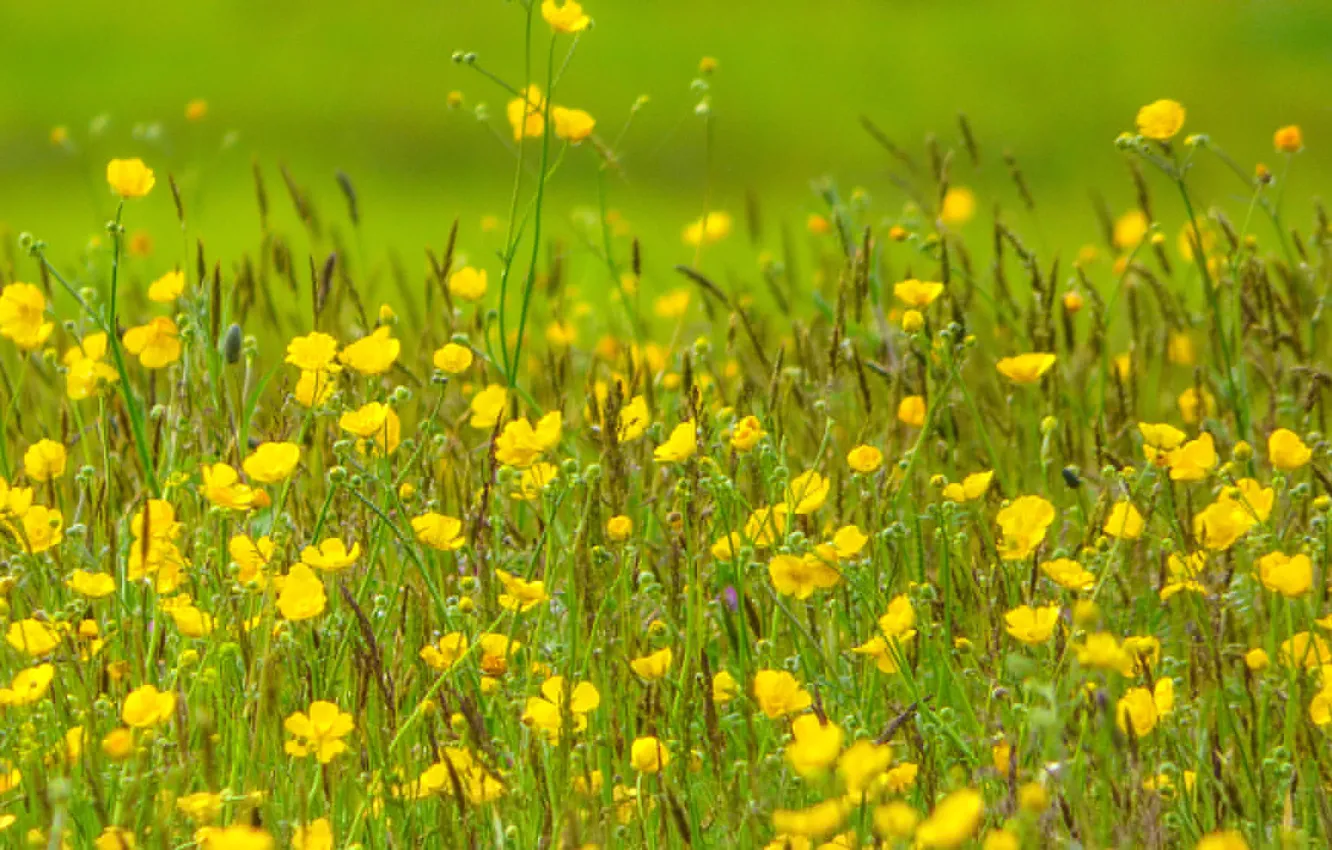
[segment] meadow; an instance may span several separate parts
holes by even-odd
[[[1076,105],[1078,129],[1054,143],[1049,116],[1010,114],[997,143],[982,128],[1000,111],[949,106],[935,132],[918,133],[844,91],[813,107],[848,125],[783,151],[763,122],[786,107],[752,66],[691,54],[673,132],[651,117],[654,97],[605,74],[646,30],[616,30],[619,6],[503,3],[503,29],[467,30],[485,49],[432,46],[453,80],[431,109],[484,131],[486,154],[457,153],[448,203],[410,155],[390,156],[380,170],[239,154],[241,134],[218,135],[217,102],[144,81],[179,101],[180,118],[119,133],[114,119],[62,124],[43,99],[24,105],[33,168],[9,180],[0,283],[0,840],[9,847],[234,850],[442,847],[551,848],[1314,848],[1332,843],[1332,620],[1328,576],[1332,482],[1326,431],[1332,224],[1321,202],[1328,118],[1297,85],[1231,113],[1171,91]],[[1297,57],[1326,22],[1276,9],[1265,19],[1311,92],[1329,69]],[[89,11],[88,33],[136,23]],[[717,31],[755,26],[744,14],[717,12]],[[942,98],[970,87],[946,76],[929,83]],[[1253,18],[1220,15],[1212,26],[1260,29]],[[602,112],[598,81],[616,90],[618,113]],[[994,11],[958,27],[978,39]],[[1026,155],[1043,135],[1059,156]]]

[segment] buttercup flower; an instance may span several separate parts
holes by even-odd
[[[140,364],[147,369],[159,369],[174,363],[180,358],[182,347],[177,326],[169,317],[160,316],[154,318],[147,324],[131,328],[126,332],[123,339],[125,350],[139,358]]]
[[[1011,381],[1018,384],[1029,384],[1037,382],[1056,363],[1056,355],[1049,353],[1029,353],[1001,359],[997,362],[996,367],[1000,373]]]
[[[294,443],[288,442],[265,442],[258,446],[243,463],[243,469],[248,477],[261,483],[270,484],[278,483],[288,478],[300,460],[300,447]]]
[[[288,754],[299,757],[313,755],[323,765],[348,749],[343,739],[354,730],[354,721],[350,714],[341,711],[335,703],[320,700],[311,703],[308,713],[297,711],[287,717],[283,725],[285,730],[294,737],[285,743],[285,750]]]
[[[590,20],[579,3],[574,0],[563,0],[562,4],[554,0],[544,0],[541,9],[543,18],[555,32],[574,34],[581,32],[589,25]]]
[[[1159,141],[1168,141],[1180,131],[1185,121],[1185,108],[1173,100],[1161,99],[1142,107],[1137,114],[1137,123],[1138,133],[1148,139]]]
[[[20,349],[28,351],[37,349],[44,343],[54,329],[54,323],[45,319],[46,300],[40,288],[28,283],[10,283],[0,290],[0,335],[12,341]]]
[[[145,166],[142,160],[135,158],[130,159],[113,159],[107,164],[106,176],[112,192],[124,199],[140,198],[146,196],[152,189],[155,184],[154,172]]]

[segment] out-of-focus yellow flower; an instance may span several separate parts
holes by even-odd
[[[1126,539],[1137,539],[1141,534],[1145,524],[1142,515],[1130,501],[1123,500],[1116,503],[1112,508],[1103,527],[1104,532],[1112,537]]]
[[[112,191],[123,199],[141,198],[147,195],[155,184],[154,174],[139,158],[131,159],[112,159],[108,164],[106,172],[107,179]]]
[[[670,762],[670,755],[667,747],[654,736],[635,738],[631,746],[630,761],[634,770],[641,773],[656,774]]]
[[[29,447],[24,454],[24,472],[30,480],[37,482],[46,482],[62,476],[66,469],[67,455],[64,445],[49,439],[41,439]]]
[[[289,342],[286,352],[285,362],[294,365],[306,372],[325,372],[332,366],[337,354],[337,340],[332,336],[316,331],[304,336],[294,338]]]
[[[947,484],[943,489],[942,494],[945,499],[955,502],[966,502],[978,499],[985,495],[988,490],[994,475],[994,471],[983,471],[967,475],[962,482]]]
[[[438,349],[433,356],[433,363],[435,367],[449,374],[459,374],[465,371],[472,365],[474,358],[472,351],[464,346],[450,342]]]
[[[1303,141],[1301,129],[1296,125],[1290,125],[1279,128],[1275,133],[1273,141],[1276,151],[1289,154],[1299,153],[1303,148]]]
[[[812,699],[809,693],[802,688],[792,674],[786,671],[766,669],[757,672],[754,677],[753,686],[754,695],[765,715],[773,719],[802,711],[810,706]]]
[[[150,684],[146,684],[131,692],[126,698],[121,711],[121,718],[128,725],[135,728],[146,728],[156,726],[169,721],[175,710],[177,697],[174,691],[159,692],[157,688]]]
[[[1003,358],[996,363],[997,370],[1005,377],[1016,384],[1029,384],[1037,382],[1056,363],[1056,355],[1051,353],[1041,353],[1037,352]]]
[[[830,721],[826,722],[814,714],[805,714],[796,718],[792,724],[793,741],[785,747],[784,756],[798,775],[808,779],[821,775],[834,764],[840,752],[845,735],[842,729]]]
[[[1260,558],[1258,562],[1259,577],[1265,587],[1288,598],[1297,598],[1310,590],[1313,584],[1313,566],[1310,557],[1302,553],[1290,556],[1278,551],[1270,553]]]
[[[725,238],[731,232],[733,225],[733,219],[729,213],[721,211],[712,211],[706,213],[698,220],[690,224],[684,229],[682,239],[688,246],[696,246],[715,243]]]
[[[894,285],[894,294],[897,299],[912,307],[923,308],[933,303],[944,292],[944,284],[937,282],[924,282],[914,279],[908,279]]]
[[[917,828],[915,835],[916,846],[920,848],[956,848],[961,846],[974,835],[984,816],[984,799],[979,791],[968,788],[951,793],[943,799]]]
[[[630,661],[630,667],[638,676],[648,681],[656,681],[662,679],[670,669],[673,657],[673,653],[670,646]]]
[[[565,0],[561,4],[554,0],[544,0],[541,7],[543,18],[551,27],[553,31],[568,34],[576,34],[586,29],[590,22],[589,17],[585,14],[581,5],[573,0]]]
[[[897,412],[898,420],[909,426],[917,428],[924,426],[927,414],[927,407],[924,397],[919,395],[911,395],[905,397],[900,401]]]
[[[452,551],[461,548],[466,541],[462,534],[462,522],[457,518],[432,512],[411,519],[411,526],[417,540],[425,545],[440,551]]]
[[[513,130],[514,141],[520,141],[525,138],[539,138],[545,132],[545,112],[546,104],[540,88],[533,83],[516,98],[509,101],[506,108],[507,118]]]
[[[682,462],[693,456],[697,450],[696,428],[693,420],[687,420],[675,426],[665,442],[656,447],[654,451],[654,460],[660,463],[675,463]]]
[[[150,284],[147,293],[149,300],[159,303],[171,303],[182,295],[185,285],[185,274],[177,269],[165,274]]]
[[[966,187],[950,187],[945,194],[941,204],[939,216],[941,221],[946,225],[956,227],[965,224],[973,218],[976,207],[976,199],[974,193]]]
[[[505,590],[498,597],[499,605],[506,610],[524,612],[550,599],[545,589],[544,580],[527,580],[513,575],[504,570],[497,570],[495,572]]]
[[[1167,141],[1174,137],[1184,125],[1186,113],[1184,107],[1174,100],[1161,99],[1142,107],[1138,112],[1136,121],[1139,134],[1146,138],[1157,141]]]
[[[550,111],[555,133],[557,137],[572,144],[578,144],[591,136],[595,127],[596,122],[592,115],[582,109],[572,109],[556,106]]]
[[[1114,223],[1112,240],[1115,247],[1121,251],[1128,252],[1138,246],[1146,236],[1150,229],[1150,222],[1145,214],[1141,210],[1133,209],[1120,216]]]
[[[881,467],[883,462],[883,454],[878,448],[862,444],[852,449],[847,456],[847,463],[853,471],[863,474],[873,473]]]
[[[1005,615],[1006,630],[1008,634],[1025,644],[1037,644],[1045,642],[1050,638],[1059,619],[1060,609],[1058,605],[1043,606],[1034,609],[1025,604],[1009,611]]]
[[[502,385],[490,384],[475,395],[469,403],[470,415],[469,423],[471,427],[482,429],[493,429],[498,422],[503,412],[508,399],[508,392]]]
[[[752,450],[765,433],[760,421],[756,416],[749,415],[736,422],[733,428],[730,443],[736,449],[743,452]]]

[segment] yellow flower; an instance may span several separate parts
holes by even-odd
[[[400,420],[396,412],[390,407],[378,402],[369,402],[356,410],[343,413],[339,419],[339,425],[341,429],[366,441],[371,441],[379,450],[390,454],[395,451],[400,442]]]
[[[575,34],[584,30],[589,25],[590,20],[583,10],[581,5],[573,0],[566,0],[558,5],[556,0],[544,0],[541,7],[543,19],[551,26],[553,31],[568,34]]]
[[[916,846],[920,848],[959,848],[974,835],[984,815],[984,801],[981,792],[968,788],[951,793],[938,804],[931,813],[918,827],[915,834]]]
[[[120,827],[108,825],[93,842],[94,850],[135,850],[137,843],[133,833]]]
[[[284,723],[284,729],[294,737],[283,746],[289,755],[301,757],[313,754],[321,764],[326,764],[339,754],[347,750],[347,746],[343,739],[354,730],[354,722],[351,714],[342,711],[335,703],[320,700],[311,703],[308,713],[298,711],[287,717]]]
[[[532,83],[516,98],[509,101],[506,108],[507,118],[513,130],[514,142],[521,141],[524,137],[535,138],[541,137],[545,129],[545,100],[539,87]],[[467,301],[476,299],[463,296]],[[449,287],[452,292],[452,279]]]
[[[874,830],[881,836],[892,839],[904,840],[909,838],[914,834],[920,819],[918,812],[909,805],[901,801],[894,801],[874,808],[873,815]]]
[[[1259,576],[1264,586],[1270,590],[1277,592],[1288,598],[1296,598],[1309,591],[1313,583],[1313,565],[1308,555],[1302,554],[1288,556],[1278,551],[1263,556],[1258,560]]]
[[[160,692],[152,684],[146,684],[131,692],[126,698],[121,710],[121,718],[129,726],[135,728],[147,728],[156,726],[169,721],[176,708],[177,694],[173,691]]]
[[[535,428],[525,417],[508,422],[495,443],[495,457],[502,464],[521,469],[527,468],[545,452],[557,446],[562,436],[562,415],[558,410],[541,417]]]
[[[15,675],[8,688],[0,688],[0,706],[22,706],[36,703],[45,697],[54,675],[54,666],[48,662],[23,670]]]
[[[1056,363],[1056,355],[1051,353],[1041,353],[1037,352],[1003,358],[997,362],[996,367],[999,372],[1011,381],[1018,384],[1031,384],[1037,382]]]
[[[65,472],[67,456],[65,448],[62,444],[49,439],[42,439],[30,446],[24,454],[24,471],[28,478],[36,482],[45,482],[62,476]]]
[[[529,581],[512,575],[506,571],[497,569],[496,574],[504,588],[498,599],[500,605],[507,610],[524,612],[549,599],[542,580]]]
[[[1218,460],[1212,435],[1204,432],[1198,439],[1188,442],[1167,454],[1167,461],[1170,467],[1170,476],[1171,480],[1191,482],[1204,480],[1207,472],[1217,464]]]
[[[1177,402],[1181,417],[1186,424],[1197,424],[1202,417],[1212,415],[1216,408],[1215,400],[1211,393],[1204,388],[1200,394],[1197,388],[1190,387],[1179,395]]]
[[[31,284],[23,283],[10,283],[0,290],[0,335],[10,339],[20,349],[29,351],[39,348],[51,334],[55,324],[45,320],[46,299],[41,289]]]
[[[238,568],[237,580],[242,584],[257,582],[262,585],[265,580],[264,571],[271,559],[276,548],[270,537],[262,536],[257,540],[253,540],[247,535],[236,535],[231,538],[228,544],[228,554]]]
[[[713,702],[719,704],[726,703],[738,696],[739,692],[739,684],[729,671],[722,670],[713,676],[711,688]]]
[[[1302,132],[1298,125],[1289,125],[1280,128],[1275,132],[1273,137],[1274,147],[1277,152],[1292,154],[1300,152],[1303,148]]]
[[[174,363],[179,359],[182,349],[178,328],[170,317],[158,316],[146,324],[131,328],[124,334],[123,341],[125,349],[131,354],[138,357],[141,365],[147,369],[159,369]]]
[[[1159,720],[1160,714],[1153,692],[1143,687],[1130,688],[1116,703],[1116,723],[1121,732],[1128,733],[1131,727],[1134,737],[1142,737],[1154,730]]]
[[[879,671],[889,675],[896,674],[900,668],[900,662],[904,657],[905,650],[904,645],[916,635],[915,630],[910,630],[900,636],[890,636],[876,635],[865,642],[852,648],[853,653],[873,658]]]
[[[994,471],[984,471],[968,475],[961,483],[951,483],[945,486],[942,492],[944,499],[955,502],[963,502],[972,501],[984,496],[988,490],[994,475]]]
[[[473,396],[469,404],[471,414],[469,423],[471,427],[481,429],[493,429],[503,413],[508,397],[507,391],[503,386],[496,384],[490,384]]]
[[[671,647],[667,647],[650,654],[631,660],[630,665],[635,674],[647,681],[656,681],[662,679],[668,673],[672,663],[673,653]]]
[[[855,525],[848,525],[840,528],[833,534],[832,545],[838,559],[849,559],[858,554],[868,542],[869,538]]]
[[[1008,634],[1025,644],[1032,645],[1045,642],[1050,638],[1059,619],[1060,609],[1058,605],[1050,605],[1034,609],[1025,604],[1005,613],[1006,630]]]
[[[327,372],[337,356],[337,340],[332,336],[316,331],[302,337],[296,337],[291,340],[287,348],[285,362],[296,366],[305,372]]]
[[[993,830],[986,834],[981,850],[1020,850],[1021,845],[1018,835],[1009,829],[1002,828]]]
[[[1296,633],[1282,643],[1279,648],[1278,658],[1283,665],[1289,667],[1294,666],[1310,669],[1332,664],[1332,647],[1319,635],[1303,631]]]
[[[1249,850],[1249,844],[1242,834],[1235,830],[1223,830],[1211,832],[1202,836],[1195,846],[1195,850]]]
[[[1103,527],[1103,531],[1112,537],[1124,539],[1137,539],[1142,533],[1145,523],[1140,513],[1129,500],[1121,500],[1112,507]]]
[[[94,573],[77,568],[72,574],[66,585],[76,592],[91,599],[104,598],[114,592],[116,586],[114,577],[105,573]]]
[[[107,164],[106,177],[112,191],[124,199],[140,198],[146,196],[155,184],[154,174],[139,158],[130,159],[113,159]]]
[[[849,796],[858,797],[868,789],[873,781],[889,768],[893,759],[891,746],[878,744],[866,739],[861,739],[848,748],[838,759],[837,771]]]
[[[488,676],[500,676],[507,672],[508,659],[517,653],[522,646],[521,642],[513,640],[502,634],[485,633],[479,636],[478,641],[482,655],[480,666],[483,672]]]
[[[420,650],[419,656],[432,668],[438,671],[448,671],[466,652],[469,645],[466,635],[458,632],[454,632],[443,636],[434,644],[428,645]]]
[[[1312,452],[1296,433],[1284,428],[1275,430],[1269,437],[1268,444],[1269,458],[1273,466],[1284,471],[1294,471],[1306,465],[1312,457]]]
[[[302,549],[300,555],[301,562],[311,567],[327,572],[336,572],[347,568],[359,557],[361,550],[359,543],[354,541],[349,550],[341,538],[326,538],[316,545],[307,546]]]
[[[21,541],[29,554],[37,554],[47,551],[60,543],[63,538],[63,518],[60,511],[35,504],[25,511],[21,518],[22,534]]]
[[[1096,670],[1115,670],[1124,675],[1133,675],[1134,661],[1122,647],[1114,635],[1104,632],[1097,632],[1088,635],[1082,645],[1075,645],[1078,662],[1084,668]]]
[[[591,136],[596,123],[594,119],[587,111],[556,106],[551,109],[551,117],[555,133],[557,137],[572,144],[577,144]],[[551,0],[546,0],[546,5],[550,4]]]
[[[317,616],[324,611],[327,599],[323,583],[305,563],[297,563],[290,571],[283,582],[277,601],[278,608],[284,618],[294,621],[309,619]]]
[[[294,398],[303,406],[308,408],[324,404],[332,394],[334,387],[334,371],[303,371],[293,392]]]
[[[914,279],[908,279],[894,285],[894,294],[897,299],[912,307],[921,308],[929,306],[944,292],[944,284],[937,282],[924,282]]]
[[[540,498],[545,489],[555,480],[559,473],[558,468],[552,464],[539,462],[524,470],[519,483],[517,492],[513,493],[513,498],[526,501],[534,501]]]
[[[1066,558],[1060,558],[1054,560],[1041,563],[1040,568],[1051,580],[1065,589],[1079,591],[1091,589],[1095,582],[1095,576],[1084,568],[1081,564],[1074,560]]]
[[[170,303],[176,300],[183,293],[186,280],[183,272],[176,270],[165,274],[150,284],[147,294],[149,300],[159,303]]]
[[[617,515],[610,518],[606,524],[606,532],[607,538],[614,542],[621,542],[628,539],[633,534],[633,523],[629,516],[621,515]]]
[[[974,216],[976,201],[974,194],[971,190],[965,187],[950,187],[946,192],[942,201],[939,216],[940,220],[945,224],[951,226],[959,226],[964,224]]]
[[[72,400],[82,400],[92,396],[96,392],[99,381],[114,382],[120,378],[115,368],[101,361],[106,354],[108,341],[105,332],[95,332],[85,335],[79,344],[67,350],[61,360],[67,368],[66,385],[67,396]]]
[[[371,334],[346,346],[338,356],[340,362],[363,375],[371,376],[385,373],[392,367],[400,352],[401,344],[399,340],[392,338],[390,326],[381,326]]]
[[[478,806],[500,799],[505,794],[505,786],[484,765],[477,761],[470,751],[459,747],[448,747],[443,750],[444,760],[428,768],[416,782],[415,795],[419,797],[434,793],[455,796],[459,787],[468,804]]]
[[[696,246],[715,243],[728,236],[734,224],[731,215],[725,212],[713,211],[706,213],[698,220],[690,224],[684,229],[683,236],[684,243],[690,246]]]
[[[192,821],[196,823],[209,823],[215,820],[220,815],[222,804],[221,794],[207,792],[197,792],[177,798],[175,808]]]
[[[809,707],[812,701],[810,694],[802,688],[792,674],[786,671],[766,669],[756,672],[753,683],[754,695],[765,715],[773,719],[801,711]]]
[[[666,441],[654,449],[654,460],[660,463],[682,462],[693,456],[697,449],[696,432],[694,420],[686,420],[675,427]]]
[[[820,775],[833,765],[840,753],[845,735],[841,728],[830,721],[826,722],[814,714],[805,714],[796,718],[792,724],[793,741],[785,747],[784,755],[796,773],[807,779]]]
[[[432,512],[411,519],[411,525],[418,542],[440,551],[452,551],[461,548],[466,541],[462,534],[463,527],[461,521],[456,518]]]
[[[113,730],[104,737],[101,743],[102,750],[111,760],[122,761],[132,755],[134,746],[133,734],[130,729],[122,727]]]
[[[1136,121],[1138,133],[1148,139],[1159,141],[1168,141],[1180,131],[1185,121],[1185,108],[1174,100],[1161,99],[1142,107],[1138,112]]]
[[[334,837],[331,825],[327,818],[320,818],[310,823],[296,827],[292,839],[292,850],[334,850]]]
[[[474,357],[472,351],[465,346],[450,342],[446,344],[436,351],[433,356],[433,363],[435,367],[449,374],[459,374],[467,370],[472,364]]]
[[[1223,551],[1229,548],[1255,525],[1257,520],[1241,503],[1222,497],[1194,516],[1193,521],[1193,530],[1195,538],[1207,549],[1214,551]]]
[[[798,475],[790,481],[786,494],[786,503],[795,507],[791,510],[797,515],[808,515],[818,510],[825,502],[830,490],[830,482],[816,471],[810,470]]]
[[[238,510],[249,510],[254,504],[254,490],[239,481],[239,475],[233,467],[225,463],[203,464],[201,469],[203,481],[200,489],[206,499],[215,506]]]
[[[1188,436],[1182,431],[1162,422],[1156,424],[1139,422],[1138,427],[1144,439],[1144,451],[1148,460],[1155,460],[1161,456],[1168,457],[1168,453],[1180,447]]]
[[[587,726],[586,714],[600,706],[600,694],[591,683],[581,682],[570,688],[563,677],[557,675],[546,680],[541,687],[542,696],[528,698],[523,716],[523,722],[540,730],[551,743],[558,742],[564,722],[564,708],[567,703],[571,719],[573,731],[583,731]]]
[[[1055,518],[1055,510],[1051,503],[1039,496],[1023,496],[1016,499],[997,513],[996,520],[1002,531],[1000,550],[1003,560],[1024,560],[1044,540],[1049,526]]]
[[[60,644],[60,634],[46,623],[32,618],[28,618],[11,623],[7,630],[6,641],[11,647],[30,656],[36,657],[48,654]]]
[[[921,395],[911,395],[902,398],[898,406],[897,415],[898,420],[912,427],[918,428],[923,426],[926,420],[927,408],[925,400]]]
[[[883,462],[883,455],[880,450],[872,446],[862,444],[852,449],[847,456],[847,463],[853,471],[863,474],[871,474],[880,468]]]
[[[744,452],[750,451],[765,434],[759,419],[755,416],[749,415],[739,420],[733,428],[730,443],[736,450]]]
[[[1248,669],[1254,672],[1260,672],[1266,669],[1270,666],[1270,658],[1267,652],[1260,648],[1254,648],[1245,653],[1244,660]]]
[[[1150,222],[1145,214],[1139,209],[1134,209],[1129,211],[1116,220],[1113,227],[1113,243],[1116,248],[1124,252],[1129,252],[1139,245],[1150,229]]]
[[[842,576],[835,566],[814,555],[798,556],[787,554],[777,554],[769,561],[768,570],[774,587],[780,594],[793,596],[799,600],[808,599],[816,589],[826,589],[836,586]]]
[[[846,819],[847,807],[841,799],[831,799],[802,810],[775,809],[772,816],[774,829],[781,834],[808,839],[825,837],[836,831]],[[793,843],[786,846],[794,847]]]
[[[244,461],[243,468],[248,477],[263,484],[273,484],[286,480],[300,461],[300,449],[297,444],[289,442],[266,442],[259,445]]]
[[[670,762],[670,756],[668,749],[654,736],[636,738],[632,743],[630,760],[632,768],[641,773],[656,774]]]

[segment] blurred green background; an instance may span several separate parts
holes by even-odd
[[[858,126],[862,113],[919,158],[928,131],[956,145],[958,111],[969,115],[985,155],[979,170],[960,164],[954,181],[976,188],[983,212],[1000,199],[1036,244],[1066,246],[1065,256],[1098,236],[1089,194],[1102,193],[1117,213],[1132,206],[1133,190],[1113,137],[1131,127],[1138,106],[1165,96],[1188,107],[1187,132],[1209,132],[1248,169],[1261,159],[1278,168],[1270,137],[1276,126],[1299,123],[1309,148],[1296,162],[1287,203],[1301,204],[1328,185],[1332,160],[1324,155],[1332,135],[1332,4],[1180,0],[1171,3],[967,2],[637,0],[587,0],[596,27],[582,38],[556,99],[594,113],[601,136],[614,139],[639,95],[649,97],[619,149],[624,171],[609,182],[609,202],[643,235],[649,258],[664,264],[688,257],[679,229],[703,210],[706,169],[698,90],[691,88],[701,56],[716,57],[720,68],[708,83],[715,122],[711,207],[742,213],[747,191],[759,198],[767,221],[796,225],[822,206],[809,184],[821,175],[868,190],[876,213],[892,218],[905,199],[888,178],[893,162]],[[461,217],[463,249],[494,250],[479,229],[483,214],[505,215],[514,172],[501,88],[449,59],[454,50],[476,51],[483,66],[514,84],[522,84],[524,8],[503,0],[283,3],[237,0],[175,4],[129,0],[114,4],[77,0],[56,4],[5,4],[0,76],[0,223],[50,240],[56,255],[83,247],[114,209],[101,174],[111,156],[141,156],[163,177],[171,171],[184,185],[192,230],[225,258],[253,245],[258,229],[250,171],[252,157],[263,163],[277,216],[293,221],[276,165],[286,163],[332,221],[343,216],[334,173],[345,169],[359,190],[367,245],[395,247],[415,264],[425,244],[440,247],[453,217]],[[569,152],[552,188],[551,226],[556,234],[596,201],[596,153],[587,145]],[[150,198],[132,205],[129,224],[156,237],[155,264],[179,263],[181,246],[164,180]],[[1244,208],[1242,187],[1215,160],[1205,157],[1197,171],[1205,200]],[[1001,151],[1017,155],[1039,204],[1037,217],[1021,216]],[[1180,212],[1158,177],[1157,205],[1178,228]],[[207,118],[187,123],[184,105],[196,97],[208,101]],[[55,125],[69,128],[70,149],[54,146],[48,136]],[[539,17],[532,32],[539,57],[551,36]],[[447,93],[462,92],[463,108],[448,109]],[[1292,223],[1307,225],[1307,207],[1293,211]],[[983,242],[988,214],[971,224]]]

